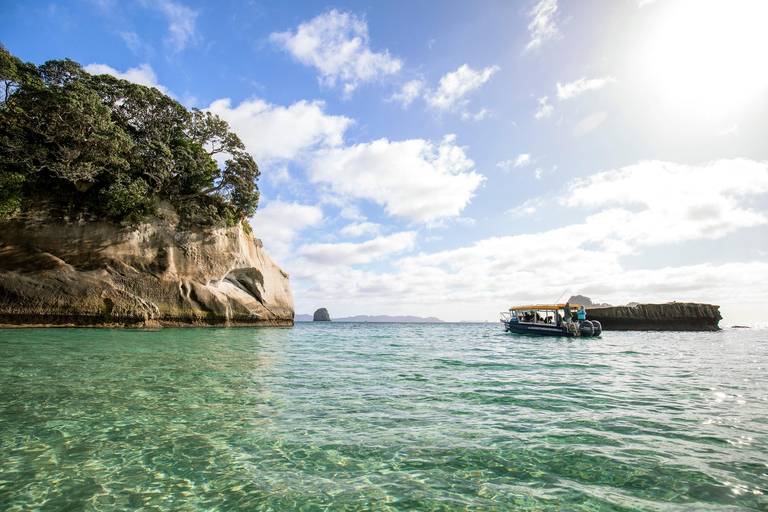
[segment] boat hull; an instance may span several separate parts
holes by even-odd
[[[503,322],[505,326],[505,330],[512,333],[521,334],[543,336],[550,336],[573,337],[574,333],[569,331],[564,327],[554,325],[538,324],[521,324],[517,322]]]

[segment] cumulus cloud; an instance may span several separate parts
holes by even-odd
[[[424,96],[428,106],[442,112],[451,111],[463,111],[468,103],[466,95],[479,88],[489,80],[491,76],[499,70],[499,66],[491,66],[479,71],[475,70],[465,64],[453,72],[448,73],[441,78],[437,89],[433,91],[428,91]]]
[[[573,98],[581,94],[586,91],[600,89],[610,82],[615,82],[615,78],[611,77],[607,77],[591,79],[587,79],[584,77],[564,85],[558,82],[557,84],[557,96],[559,100],[564,100]]]
[[[391,142],[385,139],[342,148],[333,148],[318,151],[309,168],[310,181],[326,183],[335,193],[343,196],[370,200],[385,207],[387,213],[413,222],[434,223],[444,218],[458,216],[473,196],[475,191],[486,177],[472,170],[474,162],[467,157],[464,148],[455,145],[455,136],[447,136],[439,143],[418,139]]]
[[[365,235],[378,235],[382,227],[380,224],[368,222],[355,222],[349,224],[340,230],[340,234],[348,236],[357,237]]]
[[[415,244],[416,231],[410,231],[393,234],[389,236],[382,236],[360,243],[336,243],[332,244],[326,243],[308,244],[300,246],[296,252],[299,257],[312,263],[324,265],[349,265],[367,263],[391,254],[408,250],[413,248]]]
[[[663,162],[644,162],[572,182],[562,203],[573,223],[545,231],[490,238],[450,250],[393,258],[387,272],[363,271],[350,268],[350,262],[372,261],[359,253],[360,247],[342,247],[337,255],[331,247],[321,246],[316,261],[302,260],[292,271],[311,285],[298,294],[297,308],[303,304],[330,304],[339,316],[375,311],[396,314],[434,315],[447,320],[493,320],[497,311],[522,302],[554,301],[567,285],[569,294],[579,293],[616,304],[637,300],[650,302],[683,301],[719,303],[725,312],[740,312],[750,306],[753,319],[768,295],[768,263],[763,261],[695,264],[657,268],[627,268],[621,263],[626,256],[641,254],[647,247],[720,237],[742,228],[768,224],[765,211],[749,208],[768,194],[768,162],[733,159],[692,166]],[[553,208],[549,198],[531,199],[507,213],[520,218],[536,213],[540,208]],[[398,255],[395,249],[410,246],[402,240],[387,257]],[[335,261],[348,262],[334,266],[331,273],[327,269]],[[527,223],[521,219],[517,225],[523,232]],[[579,213],[593,211],[585,220]],[[366,309],[359,309],[363,297]]]
[[[256,235],[269,247],[270,253],[277,262],[292,257],[291,245],[297,238],[300,232],[308,228],[316,226],[323,220],[323,210],[317,206],[299,204],[295,202],[289,203],[278,200],[272,200],[262,204],[255,215],[250,219],[250,223]]]
[[[554,107],[548,103],[548,98],[549,97],[545,96],[538,99],[539,104],[539,108],[534,116],[537,119],[541,119],[549,117],[554,111]]]
[[[558,9],[557,0],[540,0],[529,14],[531,20],[527,28],[531,34],[531,39],[526,47],[526,51],[534,50],[550,40],[558,39],[560,35],[555,23],[555,19]]]
[[[124,72],[120,72],[113,68],[105,64],[92,63],[84,67],[87,72],[94,75],[106,74],[138,84],[156,88],[165,94],[173,96],[166,87],[162,86],[158,82],[157,76],[150,65],[146,63],[142,64],[138,67],[134,68],[130,68]]]
[[[422,80],[417,79],[409,82],[404,85],[399,93],[395,93],[389,100],[399,102],[404,108],[409,106],[414,100],[420,96],[425,85]]]
[[[342,85],[346,96],[350,95],[360,84],[374,81],[384,76],[396,73],[401,69],[402,63],[399,59],[390,57],[388,50],[378,53],[371,51],[367,22],[350,13],[333,10],[307,22],[300,24],[295,33],[291,31],[272,33],[269,39],[286,51],[304,65],[313,66],[319,70],[321,84],[331,87]]]
[[[310,102],[303,100],[287,107],[270,104],[258,98],[245,101],[233,108],[229,98],[215,100],[207,109],[227,121],[234,132],[236,132],[258,163],[296,158],[304,151],[317,147],[335,147],[343,144],[343,133],[354,121],[344,116],[333,116],[324,114],[325,103],[321,101]]]
[[[646,161],[616,170],[598,173],[584,180],[577,180],[571,185],[569,195],[562,201],[566,206],[604,209],[590,218],[591,223],[600,225],[608,237],[629,245],[652,245],[678,243],[686,240],[719,238],[738,229],[768,224],[766,213],[745,207],[745,198],[768,193],[768,162],[757,162],[744,159],[720,160],[697,166],[686,165],[657,161]]]

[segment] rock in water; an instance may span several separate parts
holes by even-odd
[[[331,319],[329,314],[326,308],[321,308],[314,312],[313,321],[331,321]]]
[[[710,304],[684,303],[673,302],[664,304],[639,304],[632,306],[594,307],[586,309],[587,319],[600,321],[604,331],[621,330],[650,330],[673,331],[715,331],[720,330],[718,323],[722,318],[719,311],[719,306]]]
[[[288,275],[272,262],[259,239],[246,232],[241,225],[229,228],[181,224],[171,212],[163,218],[156,218],[140,225],[127,227],[107,222],[67,222],[40,215],[31,215],[0,221],[0,324],[29,325],[144,325],[153,326],[210,325],[293,325],[294,308]]]

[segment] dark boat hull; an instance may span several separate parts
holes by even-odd
[[[554,325],[538,324],[521,324],[517,322],[504,322],[506,331],[517,334],[521,334],[543,336],[550,336],[573,337],[574,333],[570,332],[564,327]]]

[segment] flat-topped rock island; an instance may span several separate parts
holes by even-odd
[[[693,303],[672,302],[663,304],[641,304],[626,306],[585,306],[588,319],[600,321],[605,331],[618,330],[628,331],[633,330],[680,331],[720,331],[719,322],[722,318],[717,305]]]

